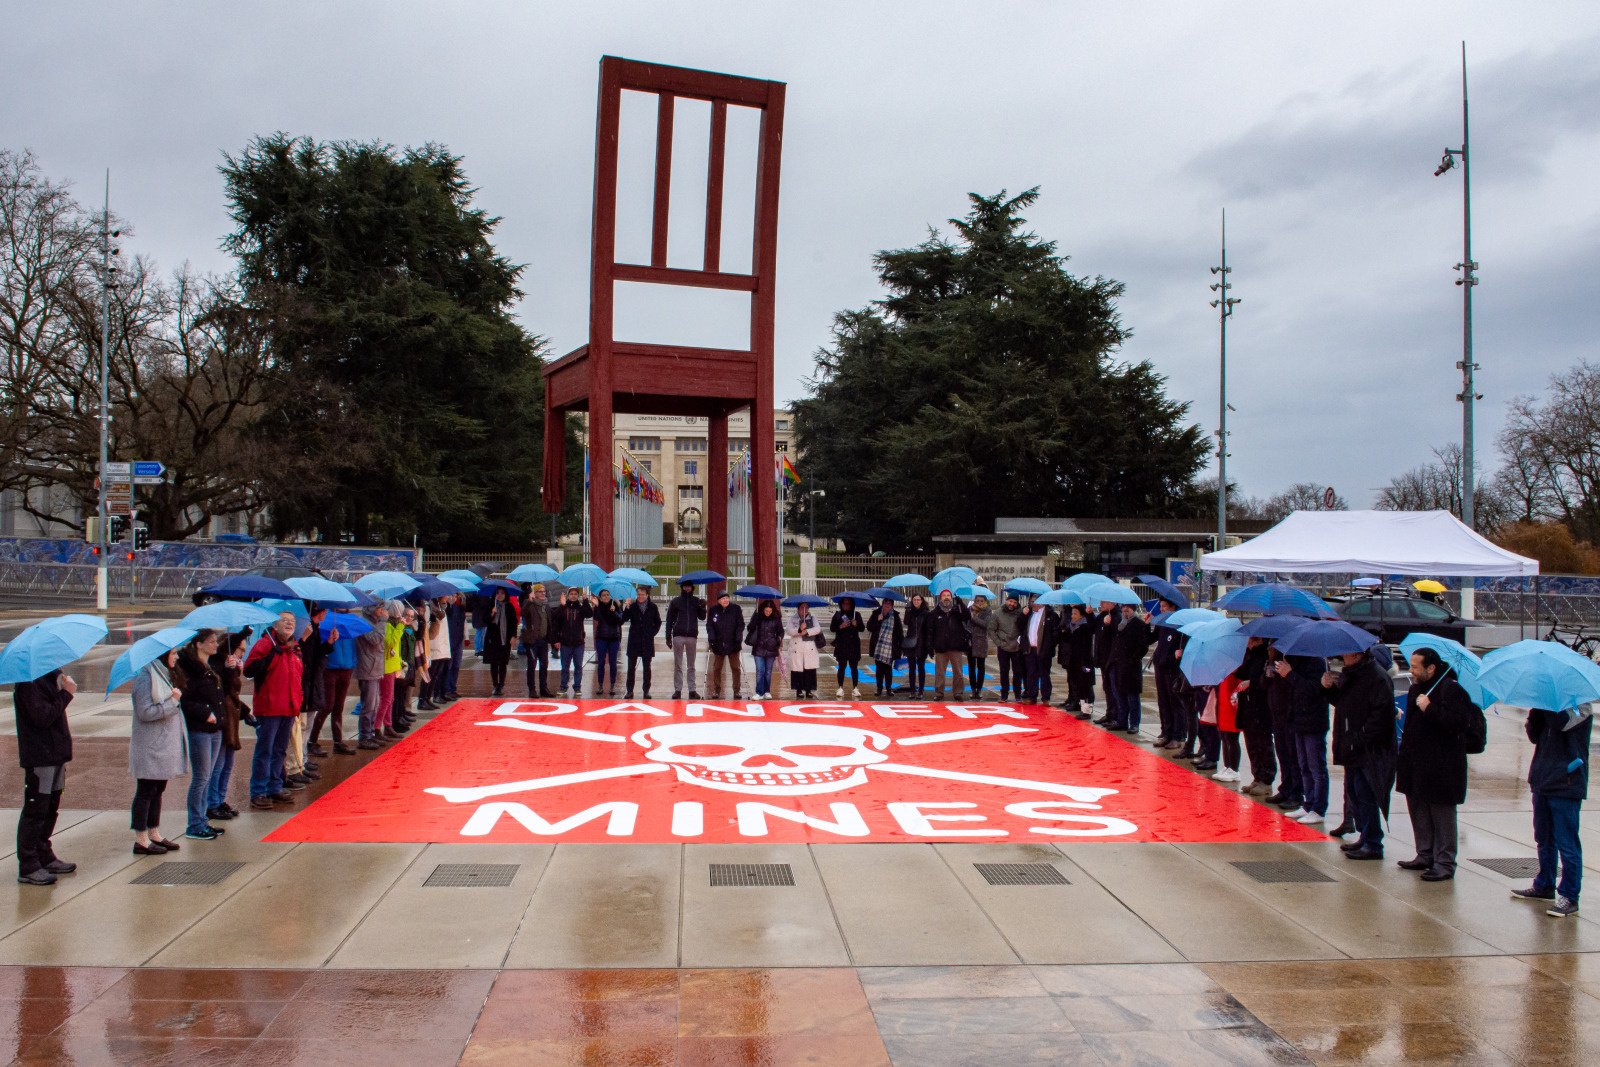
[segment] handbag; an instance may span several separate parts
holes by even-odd
[[[1201,723],[1212,725],[1217,725],[1218,718],[1217,690],[1213,687],[1208,695],[1206,703],[1199,717]]]

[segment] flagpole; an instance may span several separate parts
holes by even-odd
[[[786,504],[786,480],[780,467],[778,471],[777,486],[778,493],[777,520],[776,524],[777,534],[778,588],[783,592],[784,558],[784,515]]]
[[[583,509],[581,559],[586,562],[590,560],[590,462],[589,449],[586,443],[584,452]]]

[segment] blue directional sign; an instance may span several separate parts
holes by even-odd
[[[143,478],[159,478],[164,475],[166,469],[163,463],[156,461],[133,461],[131,465],[131,472],[134,477]]]

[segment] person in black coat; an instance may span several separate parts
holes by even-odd
[[[1437,881],[1454,877],[1458,844],[1457,809],[1467,794],[1468,768],[1465,735],[1474,717],[1482,714],[1434,649],[1423,647],[1410,657],[1411,684],[1407,697],[1407,709],[1398,751],[1396,789],[1406,796],[1417,849],[1414,859],[1397,864],[1404,869],[1421,871],[1424,880]]]
[[[1335,762],[1344,766],[1359,839],[1355,846],[1343,846],[1348,858],[1362,860],[1382,858],[1382,818],[1387,815],[1394,776],[1396,746],[1394,692],[1390,676],[1365,651],[1342,655],[1343,670],[1323,673],[1322,685],[1334,694],[1333,751]]]
[[[656,649],[655,639],[662,629],[662,619],[659,609],[646,588],[640,587],[635,598],[623,612],[622,619],[628,626],[626,649],[627,669],[625,698],[634,699],[636,670],[642,663],[642,699],[650,700],[651,668]]]
[[[912,596],[903,614],[903,630],[902,653],[907,658],[909,671],[908,685],[912,698],[923,699],[926,688],[926,658],[929,652],[928,620],[932,611],[921,593]]]
[[[869,635],[869,650],[874,663],[875,683],[875,694],[879,696],[892,695],[893,691],[892,671],[894,663],[902,653],[904,640],[903,624],[891,601],[886,598],[871,615],[865,625]]]
[[[836,697],[842,699],[846,694],[844,686],[847,670],[851,677],[854,697],[859,700],[859,664],[861,656],[861,634],[863,630],[863,619],[856,609],[854,598],[843,596],[830,622],[830,630],[833,634],[833,646],[836,663]]]
[[[577,695],[581,692],[583,659],[585,644],[584,622],[593,616],[592,603],[583,599],[582,590],[570,586],[566,591],[564,600],[551,611],[548,632],[551,647],[559,653],[561,669],[560,696]]]
[[[754,694],[757,699],[770,699],[773,668],[781,652],[784,638],[784,625],[777,601],[770,599],[765,599],[760,602],[746,629],[745,643],[750,646],[756,667]]]
[[[708,675],[708,694],[713,699],[720,698],[722,691],[722,680],[725,666],[731,676],[730,698],[737,700],[741,697],[742,685],[741,645],[745,630],[745,621],[742,607],[732,602],[728,589],[724,587],[707,613],[706,630],[711,659]]]
[[[504,588],[496,587],[493,599],[487,606],[483,624],[477,628],[477,633],[482,639],[481,654],[489,669],[493,696],[501,696],[506,680],[509,660],[517,641],[519,628],[518,620]]]
[[[1535,748],[1527,776],[1532,793],[1534,833],[1540,868],[1530,889],[1513,891],[1515,896],[1526,899],[1556,899],[1546,913],[1557,918],[1577,913],[1583,861],[1579,825],[1580,809],[1587,792],[1592,725],[1592,716],[1573,712],[1530,709],[1524,730]],[[1560,877],[1557,883],[1557,858],[1560,864]]]
[[[51,840],[61,805],[65,766],[72,758],[72,742],[66,711],[78,688],[74,679],[57,669],[31,681],[18,682],[13,689],[19,759],[24,777],[24,797],[18,823],[16,852],[19,868],[19,883],[49,886],[57,881],[57,875],[76,871],[76,865],[59,859],[53,851]]]
[[[1265,681],[1268,652],[1267,644],[1262,638],[1250,636],[1241,666],[1235,670],[1236,726],[1243,736],[1252,774],[1252,782],[1241,791],[1251,795],[1266,796],[1272,793],[1277,773],[1277,763],[1274,750],[1272,718]]]
[[[1283,658],[1270,640],[1267,644],[1267,657],[1264,667],[1262,696],[1270,717],[1275,755],[1279,772],[1279,778],[1276,792],[1266,798],[1268,802],[1286,810],[1302,809],[1303,798],[1298,755],[1295,746],[1295,738],[1290,726],[1291,686],[1278,672],[1275,665]]]
[[[968,631],[968,611],[965,604],[955,598],[950,589],[940,591],[935,605],[925,624],[926,649],[934,655],[934,700],[943,700],[946,673],[949,673],[952,696],[959,699],[962,687],[962,667],[972,644]]]
[[[602,589],[593,604],[594,647],[596,655],[596,670],[593,695],[616,697],[618,662],[622,637],[622,607],[613,600],[609,589]]]
[[[1289,726],[1294,739],[1302,789],[1302,807],[1290,811],[1288,816],[1311,826],[1322,822],[1326,815],[1329,797],[1329,782],[1327,758],[1327,737],[1330,722],[1327,689],[1321,684],[1326,662],[1317,657],[1287,656],[1276,661],[1273,668],[1288,690]]]
[[[1069,608],[1068,618],[1064,624],[1056,658],[1067,675],[1067,698],[1061,706],[1074,712],[1079,720],[1089,720],[1093,715],[1095,661],[1093,651],[1096,622],[1095,618],[1086,605],[1074,605]]]
[[[1177,653],[1187,638],[1172,626],[1154,626],[1155,639],[1151,658],[1160,724],[1160,733],[1155,743],[1158,748],[1180,747],[1187,736],[1186,698],[1182,694],[1185,687]],[[1159,605],[1160,612],[1164,614],[1177,610],[1173,603],[1162,599]],[[1151,616],[1146,615],[1146,622],[1151,622]]]
[[[1153,639],[1151,628],[1140,616],[1134,605],[1122,605],[1120,616],[1113,624],[1108,665],[1114,683],[1118,704],[1116,716],[1107,728],[1124,730],[1130,734],[1138,734],[1142,712],[1143,658]]]
[[[1115,603],[1103,600],[1095,616],[1094,641],[1094,662],[1100,672],[1102,687],[1106,702],[1106,712],[1099,718],[1094,720],[1095,724],[1110,727],[1117,721],[1120,709],[1120,699],[1117,692],[1115,673],[1111,665],[1111,657],[1120,614]]]
[[[1048,704],[1054,694],[1050,672],[1056,647],[1060,640],[1060,619],[1050,607],[1039,605],[1032,598],[1024,611],[1020,637],[1025,675],[1023,699],[1027,703],[1042,702]]]
[[[694,583],[679,581],[680,593],[668,603],[665,622],[667,637],[673,656],[674,684],[673,700],[681,699],[684,689],[684,677],[686,672],[689,700],[700,700],[695,678],[699,623],[707,618],[707,605],[694,594]]]
[[[191,778],[187,796],[186,836],[202,840],[212,839],[225,832],[210,825],[210,820],[232,818],[210,806],[210,786],[215,765],[222,748],[222,723],[225,717],[226,692],[224,680],[211,666],[210,659],[219,650],[224,633],[216,630],[202,630],[181,650],[178,661],[180,697],[179,706],[185,722]]]

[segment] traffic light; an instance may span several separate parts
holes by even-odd
[[[133,547],[135,551],[143,551],[149,549],[150,537],[150,532],[147,526],[137,526],[133,532]]]
[[[109,519],[108,541],[112,543],[120,542],[125,536],[129,520],[127,516],[111,515]]]

